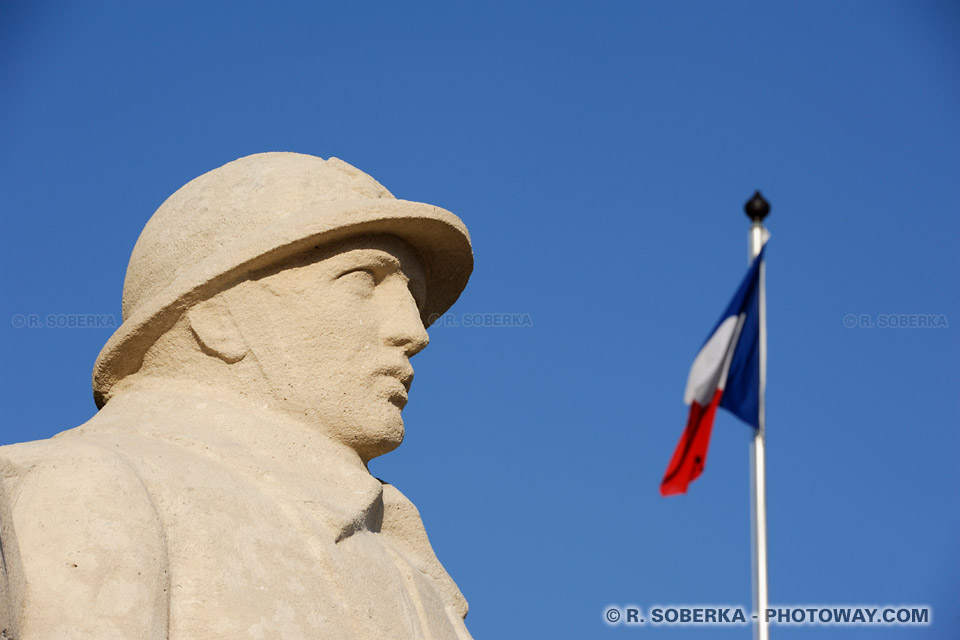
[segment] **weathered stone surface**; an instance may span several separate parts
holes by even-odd
[[[124,287],[122,325],[104,347],[94,369],[94,392],[100,411],[88,423],[47,440],[0,447],[0,541],[3,565],[0,583],[0,627],[11,638],[181,639],[232,638],[466,638],[466,601],[434,555],[416,508],[397,489],[369,475],[367,462],[397,447],[403,439],[402,412],[414,373],[408,360],[429,343],[425,327],[457,299],[473,267],[469,235],[457,216],[433,206],[398,200],[370,177],[340,160],[271,152],[243,158],[195,179],[168,199],[148,222],[133,252]]]

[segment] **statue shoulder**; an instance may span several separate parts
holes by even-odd
[[[448,609],[462,620],[468,613],[468,603],[455,583],[439,561],[429,540],[418,509],[409,499],[394,486],[382,481],[383,489],[384,517],[381,533],[389,540],[390,544],[410,562],[432,580]]]
[[[168,583],[164,535],[153,502],[133,466],[107,444],[90,442],[69,435],[47,440],[0,447],[0,532],[4,561],[3,592],[0,614],[17,639],[70,636],[158,639],[166,636]]]
[[[134,467],[124,458],[119,447],[113,448],[109,442],[98,442],[74,435],[70,430],[51,439],[22,443],[0,447],[0,477],[6,497],[15,516],[33,513],[48,503],[57,507],[51,517],[82,507],[96,513],[128,514],[130,507],[136,515],[150,505],[149,497]]]

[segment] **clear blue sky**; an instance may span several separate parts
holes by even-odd
[[[437,327],[430,348],[413,360],[418,375],[406,413],[408,439],[398,451],[372,463],[373,472],[401,488],[419,506],[438,555],[470,601],[469,629],[478,638],[747,638],[750,629],[607,628],[600,619],[607,604],[724,603],[750,605],[749,429],[727,414],[719,416],[706,472],[686,496],[662,499],[656,489],[687,417],[681,395],[693,357],[745,271],[747,222],[741,204],[759,187],[773,204],[768,262],[769,333],[768,468],[771,600],[782,604],[932,604],[935,624],[927,629],[774,629],[775,638],[955,638],[960,636],[960,428],[960,268],[960,6],[946,2],[722,2],[482,3],[6,2],[0,3],[0,205],[2,212],[3,443],[43,438],[86,421],[94,412],[89,372],[109,329],[15,329],[15,314],[119,314],[124,269],[141,227],[166,196],[197,175],[243,155],[277,149],[340,157],[370,173],[400,197],[441,205],[460,215],[473,233],[477,270],[453,313],[527,313],[533,326],[513,328]],[[929,329],[845,328],[846,314],[937,314],[949,326]]]

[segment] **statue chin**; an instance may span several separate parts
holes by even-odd
[[[308,422],[323,435],[355,451],[364,462],[393,451],[402,444],[406,432],[400,409],[391,403],[386,403],[373,410],[362,411],[361,415],[352,415],[334,411],[332,415],[325,411],[303,412],[290,411],[295,416],[306,417]]]
[[[370,424],[364,429],[357,429],[352,433],[356,436],[350,445],[363,460],[367,461],[390,452],[399,447],[404,438],[404,427],[402,419],[398,415],[394,423],[382,424],[375,429],[370,429]]]
[[[402,432],[397,439],[391,440],[382,440],[369,447],[358,450],[359,454],[364,461],[368,461],[391,452],[401,445],[403,437]]]

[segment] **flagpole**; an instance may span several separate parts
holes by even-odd
[[[754,634],[755,640],[769,640],[769,627],[765,616],[768,605],[766,504],[765,445],[765,397],[767,353],[765,281],[765,265],[761,263],[759,269],[758,297],[759,315],[759,377],[758,428],[754,436],[751,449],[751,481],[752,495],[751,508],[754,573],[753,577],[754,611],[758,616]],[[762,220],[769,214],[770,206],[758,190],[744,208],[752,222],[749,234],[749,257],[751,261],[759,254],[768,236]]]

